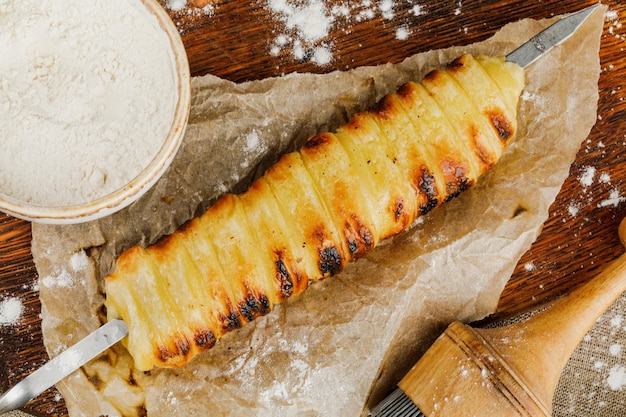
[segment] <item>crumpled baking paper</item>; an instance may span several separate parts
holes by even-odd
[[[598,97],[599,45],[604,10],[600,7],[574,36],[527,69],[527,86],[520,101],[518,134],[499,162],[473,189],[422,218],[407,232],[385,243],[339,275],[311,286],[304,294],[277,307],[273,312],[226,336],[218,345],[179,370],[158,369],[145,373],[134,371],[129,354],[119,344],[57,385],[65,399],[71,416],[170,416],[174,415],[249,416],[361,416],[388,392],[451,320],[477,320],[494,311],[500,294],[520,257],[537,237],[580,146],[595,123]],[[123,211],[98,221],[72,226],[33,225],[33,254],[39,275],[44,341],[52,357],[98,327],[102,323],[103,279],[119,253],[133,244],[147,245],[207,208],[219,195],[229,190],[241,191],[282,153],[292,150],[317,131],[333,129],[409,79],[419,80],[429,71],[462,54],[506,54],[548,25],[552,20],[525,20],[508,25],[486,42],[415,55],[396,65],[382,65],[326,74],[295,74],[237,85],[210,75],[193,79],[193,101],[189,124],[182,148],[167,173],[147,195]]]

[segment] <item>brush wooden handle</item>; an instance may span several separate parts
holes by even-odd
[[[558,302],[552,307],[525,320],[511,325],[492,329],[476,329],[458,322],[452,323],[407,375],[400,381],[399,386],[427,417],[440,416],[494,415],[503,416],[551,416],[552,399],[562,371],[570,357],[582,339],[601,315],[626,289],[626,253],[614,261],[594,279],[579,287],[566,298]],[[622,221],[619,237],[626,236],[626,222]]]

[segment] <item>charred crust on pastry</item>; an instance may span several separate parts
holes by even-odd
[[[508,119],[506,115],[502,110],[498,109],[493,109],[486,112],[486,116],[495,130],[502,142],[506,143],[514,134],[515,129],[513,123]]]
[[[282,259],[280,259],[275,262],[276,270],[276,277],[279,281],[281,285],[280,286],[280,291],[284,298],[288,298],[291,295],[293,287],[293,283],[290,275]]]
[[[425,201],[421,202],[419,206],[419,212],[421,216],[426,214],[439,205],[439,192],[436,185],[434,177],[426,166],[422,166],[414,179],[414,182],[419,193]]]
[[[167,363],[169,360],[178,356],[186,356],[191,349],[189,342],[185,337],[177,336],[172,338],[174,346],[174,350],[169,348],[161,345],[157,347],[157,356],[159,360],[163,363]]]
[[[275,254],[277,258],[274,263],[276,271],[275,277],[279,284],[280,294],[283,299],[287,299],[293,294],[294,286],[293,280],[284,260],[284,250],[274,250]]]
[[[324,223],[321,223],[313,228],[312,237],[317,243],[318,255],[318,268],[322,275],[322,277],[326,277],[334,275],[340,272],[343,268],[345,261],[345,257],[341,249],[338,248],[331,238],[331,234],[328,232]]]
[[[200,329],[195,332],[194,337],[194,341],[197,346],[203,349],[210,349],[215,345],[217,340],[213,332],[209,329]]]
[[[464,177],[459,183],[453,184],[448,184],[449,188],[449,191],[445,201],[446,202],[458,196],[465,191],[472,187],[474,182]]]
[[[243,317],[249,321],[253,320],[257,317],[268,314],[271,310],[271,305],[268,298],[263,293],[256,294],[252,291],[249,291],[246,298],[242,302],[239,307],[239,311]]]
[[[368,251],[374,248],[375,244],[374,237],[371,230],[354,214],[353,218],[359,227],[358,231],[361,239]]]
[[[429,213],[433,209],[437,207],[439,203],[438,200],[428,200],[425,204],[421,204],[419,208],[420,214],[421,215],[425,215]]]
[[[331,135],[327,132],[323,132],[315,135],[306,140],[303,146],[304,149],[313,149],[318,148],[327,143],[331,141],[332,139]]]
[[[346,239],[348,246],[349,251],[351,255],[351,256],[355,257],[358,254],[360,245],[358,240],[352,237],[355,234],[349,234]]]
[[[393,96],[398,94],[396,93],[394,94],[388,94],[386,95],[376,103],[376,105],[371,111],[371,113],[382,119],[386,120],[390,120],[397,111],[397,107],[393,100]]]
[[[396,222],[400,222],[402,218],[406,216],[404,199],[402,197],[398,197],[394,202],[393,206],[393,210],[394,218]]]
[[[487,169],[495,164],[494,159],[498,157],[492,154],[492,152],[488,149],[481,143],[480,136],[481,135],[480,130],[476,125],[472,124],[468,127],[469,132],[469,136],[471,140],[471,144],[475,154],[481,164],[483,169]]]
[[[146,410],[145,404],[141,404],[143,405],[139,405],[136,409],[137,409],[137,416],[140,417],[147,417],[148,415],[147,408]]]
[[[341,255],[338,249],[334,245],[329,247],[321,249],[319,253],[319,269],[324,277],[325,277],[337,274],[343,269],[343,260]]]
[[[345,222],[343,230],[349,252],[353,259],[360,257],[372,250],[375,244],[373,235],[371,231],[360,219],[356,214],[352,214],[349,221]]]
[[[301,293],[308,288],[310,282],[308,276],[297,267],[298,261],[292,263],[291,268],[292,274],[295,279],[294,282],[294,291],[292,295]]]
[[[104,363],[110,366],[114,366],[113,359],[112,359],[110,354],[104,354],[100,356],[95,360],[98,362]]]
[[[126,381],[131,386],[138,386],[138,384],[136,380],[132,371],[132,369]]]
[[[87,380],[93,385],[96,390],[100,391],[101,389],[105,387],[104,381],[102,379],[97,373],[90,374],[92,375],[87,374]]]
[[[182,355],[186,356],[189,352],[191,348],[191,346],[187,338],[185,337],[179,337],[175,339],[175,344],[178,352],[182,353]]]
[[[413,82],[407,82],[399,87],[395,94],[395,95],[401,102],[410,106],[413,101],[413,96],[415,92],[416,88],[416,84]]]
[[[467,177],[467,169],[466,164],[460,161],[455,161],[449,158],[447,158],[441,161],[440,166],[442,170],[446,184],[446,193],[447,195],[445,201],[448,201],[471,187],[474,182]]]
[[[451,62],[447,64],[446,69],[451,72],[453,72],[457,71],[461,69],[465,66],[465,62],[467,58],[466,54],[458,57]]]
[[[424,78],[423,77],[423,82],[429,83],[440,84],[442,78],[446,76],[445,72],[439,69],[435,69],[426,74]]]
[[[227,331],[236,329],[242,327],[242,325],[239,315],[236,311],[231,310],[228,315],[221,314],[220,318],[222,324],[222,328]]]
[[[158,346],[157,350],[158,352],[157,357],[160,362],[164,364],[168,362],[168,360],[174,357],[174,353],[169,349],[163,346]]]

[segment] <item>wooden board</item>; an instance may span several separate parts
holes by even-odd
[[[288,44],[272,54],[280,35],[288,32],[277,14],[272,12],[268,1],[226,2],[217,5],[211,13],[189,13],[187,8],[177,12],[167,9],[165,1],[160,0],[178,26],[187,50],[193,75],[212,74],[238,82],[297,72],[324,72],[399,61],[408,56],[423,51],[484,40],[506,23],[528,17],[543,18],[579,10],[596,2],[591,1],[566,0],[562,1],[507,1],[487,0],[480,2],[448,1],[419,1],[372,2],[363,12],[372,11],[373,17],[354,10],[354,1],[348,18],[337,14],[325,43],[333,59],[328,65],[317,65],[306,52],[302,59],[296,58]],[[581,283],[591,278],[609,262],[624,251],[617,237],[617,226],[624,215],[626,191],[626,165],[621,163],[626,157],[626,105],[621,85],[626,76],[626,28],[620,27],[626,6],[616,1],[608,1],[609,10],[602,39],[599,113],[597,123],[581,148],[568,178],[550,212],[550,216],[539,239],[523,257],[504,291],[495,317],[499,318],[528,310],[567,293]],[[13,295],[22,299],[25,309],[22,320],[15,326],[0,326],[0,391],[15,383],[48,359],[42,343],[40,327],[40,306],[36,288],[37,275],[30,254],[30,224],[0,213],[0,301]],[[27,405],[26,410],[49,416],[67,414],[62,398],[54,388]],[[579,178],[591,168],[597,171],[592,185],[584,186]],[[392,4],[393,16],[384,17],[377,5]],[[328,6],[346,6],[349,2],[326,0]],[[604,204],[611,197],[617,197],[615,206]],[[409,35],[399,40],[398,29]]]

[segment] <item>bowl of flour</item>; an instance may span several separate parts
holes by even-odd
[[[190,75],[186,53],[175,26],[158,2],[151,0],[69,0],[45,2],[38,0],[0,0],[0,142],[0,210],[20,218],[43,223],[78,223],[109,215],[133,202],[152,186],[168,167],[182,141],[190,107]]]

